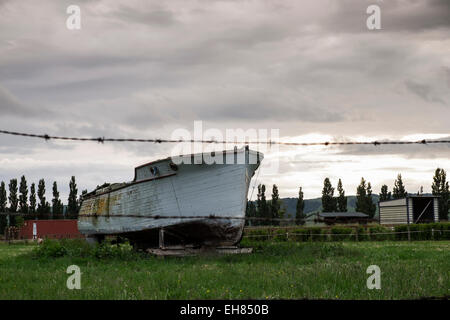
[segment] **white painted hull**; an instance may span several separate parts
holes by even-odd
[[[248,191],[251,178],[263,157],[260,153],[242,149],[237,151],[237,155],[247,154],[247,163],[238,164],[180,164],[174,172],[169,165],[170,159],[161,160],[136,168],[134,181],[116,190],[101,192],[84,200],[80,210],[78,225],[80,232],[89,236],[119,234],[132,235],[162,228],[169,230],[182,237],[196,242],[230,244],[234,244],[240,240],[245,221],[238,218],[245,218]],[[230,157],[236,158],[236,153],[230,152],[224,154],[225,161],[229,163]],[[153,167],[158,167],[158,174],[153,176],[149,170]],[[215,219],[207,219],[212,215]]]

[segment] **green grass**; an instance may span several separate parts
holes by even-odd
[[[212,256],[161,259],[135,254],[100,258],[71,250],[65,256],[57,258],[41,256],[37,258],[33,251],[36,245],[16,244],[0,244],[0,299],[299,299],[304,298],[351,299],[404,299],[450,295],[450,241],[390,242],[346,242],[326,243],[278,242],[247,242],[243,245],[254,247],[254,253],[249,255]],[[66,268],[74,263],[82,269],[81,290],[69,290],[66,286],[67,277]],[[366,286],[366,268],[373,263],[381,268],[381,290],[369,290]]]

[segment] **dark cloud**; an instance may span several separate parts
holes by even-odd
[[[25,115],[27,114],[27,110],[12,94],[2,87],[0,85],[0,104],[1,108],[0,110],[3,116],[12,114]]]
[[[406,80],[405,83],[407,87],[409,90],[423,99],[428,102],[436,102],[440,103],[444,105],[448,105],[444,100],[434,94],[433,89],[430,85],[424,84],[419,83],[412,80]]]
[[[383,14],[386,13],[384,17],[385,24],[383,28],[395,31],[404,31],[415,32],[423,30],[427,30],[437,28],[450,28],[450,2],[445,0],[429,0],[423,1],[411,0],[406,2],[398,0],[396,1],[384,1],[381,6],[383,7]]]
[[[33,106],[28,105],[23,103],[9,91],[0,85],[0,114],[4,117],[12,116],[24,118],[41,118],[46,117],[53,114],[45,108],[39,109]],[[45,112],[50,112],[46,114]]]

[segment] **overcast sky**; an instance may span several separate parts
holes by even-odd
[[[178,127],[193,131],[195,119],[203,121],[203,128],[232,129],[279,129],[281,140],[308,141],[445,138],[450,135],[450,0],[377,0],[240,1],[184,0],[176,1],[0,0],[0,129],[73,136],[169,138]],[[302,185],[307,199],[320,196],[324,177],[330,177],[333,186],[341,177],[347,194],[354,194],[362,176],[371,182],[376,193],[385,182],[391,190],[397,173],[402,173],[408,192],[417,192],[421,185],[429,193],[434,170],[438,167],[450,170],[450,145],[427,146],[284,147],[268,149],[257,183],[278,184],[282,197],[295,196]],[[80,189],[91,189],[104,182],[119,182],[132,180],[134,166],[169,155],[174,145],[57,142],[0,135],[0,179],[5,181],[25,174],[29,183],[44,178],[47,183],[47,198],[51,199],[51,183],[56,179],[65,203],[70,176],[75,175]],[[66,8],[73,3],[81,8],[81,30],[68,30]],[[381,8],[381,30],[368,30],[366,8],[375,3]],[[270,169],[276,161],[280,167],[276,172]]]

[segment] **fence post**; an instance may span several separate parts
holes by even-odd
[[[431,231],[431,237],[433,241],[434,239],[434,228],[432,228]]]
[[[289,234],[290,233],[286,232],[286,240],[289,241]]]
[[[355,230],[355,236],[357,243],[359,241],[358,238],[358,227],[356,227]]]
[[[410,228],[408,223],[407,227],[408,241],[411,241],[410,232]]]

